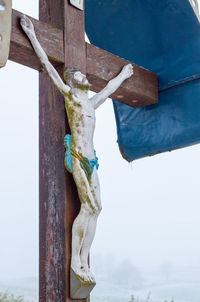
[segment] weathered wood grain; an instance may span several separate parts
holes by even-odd
[[[64,157],[63,138],[65,134],[65,120],[63,99],[59,92],[55,89],[47,75],[41,71],[39,80],[40,88],[40,135],[40,154],[39,158],[40,162],[40,192],[39,197],[40,203],[39,207],[40,211],[40,215],[39,258],[40,265],[39,274],[40,283],[39,294],[39,302],[56,301],[65,302],[65,184]]]
[[[123,83],[121,87],[112,95],[112,98],[130,105],[131,106],[136,107],[153,104],[158,102],[158,79],[156,75],[147,70],[136,65],[135,65],[135,76]],[[120,72],[122,66],[128,63],[127,61],[90,44],[86,43],[86,53],[87,57],[86,66],[87,77],[92,85],[92,89],[97,92],[101,90],[107,83],[110,79]],[[61,26],[52,26],[52,23],[48,25],[40,21],[35,20],[31,18],[34,24],[38,38],[54,66],[63,66],[65,59],[69,62],[69,58],[75,57],[72,53],[77,54],[74,45],[70,46],[71,51],[71,55],[69,56],[64,51],[64,45],[63,30],[61,30]],[[11,45],[9,59],[38,70],[41,70],[41,66],[33,51],[31,46],[21,29],[19,23],[19,12],[13,10],[13,20],[11,40]],[[79,53],[79,60],[77,60],[78,64],[81,62],[81,57]],[[71,43],[69,42],[67,38],[66,43]]]
[[[40,147],[40,200],[40,252],[40,268],[39,273],[40,275],[39,302],[65,302],[66,297],[65,282],[65,195],[66,185],[64,165],[64,151],[63,140],[65,133],[65,112],[63,98],[62,96],[52,83],[47,74],[41,71],[39,79],[40,111],[39,127]],[[52,1],[46,0],[40,0],[40,20],[47,22],[56,27],[62,26],[63,14],[63,0]],[[56,9],[60,6],[60,10]]]
[[[30,42],[25,34],[21,28],[19,20],[22,13],[21,13],[13,9],[12,20],[12,25],[11,44],[9,58],[11,60],[24,65],[40,71],[42,68],[41,64],[38,59],[33,50]],[[64,60],[63,41],[63,31],[59,29],[58,30],[59,26],[56,27],[41,21],[36,20],[33,18],[29,17],[33,23],[35,30],[37,36],[41,44],[48,56],[55,66],[63,64]]]
[[[140,67],[133,63],[134,67],[134,76],[124,82],[121,86],[111,97],[111,98],[124,103],[133,107],[137,107],[155,103],[158,101],[158,80],[156,75],[149,71]],[[95,46],[87,43],[87,76],[89,80],[92,85],[92,90],[97,92],[102,89],[106,85],[108,81],[115,77],[120,71],[124,65],[129,63],[131,63]]]
[[[65,7],[64,16],[65,16],[64,20],[65,24],[64,29],[64,43],[65,63],[65,67],[74,67],[80,70],[81,70],[81,72],[85,74],[86,72],[86,57],[85,34],[84,10],[82,11],[69,4],[69,2],[65,0]]]

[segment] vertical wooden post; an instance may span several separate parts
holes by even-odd
[[[64,160],[63,139],[65,132],[65,115],[63,98],[54,86],[46,73],[40,71],[39,79],[40,113],[40,157],[40,223],[40,248],[39,252],[40,262],[39,276],[40,280],[39,301],[43,302],[48,301],[57,301],[61,302],[65,301],[65,230],[64,226],[65,200],[65,181],[63,164]],[[63,1],[40,0],[40,20],[63,29]]]
[[[39,301],[58,302],[82,301],[80,300],[71,300],[69,295],[70,283],[71,235],[72,224],[80,209],[80,204],[75,184],[71,175],[65,171],[64,164],[64,149],[63,140],[65,135],[69,130],[66,118],[63,97],[54,86],[48,76],[44,72],[40,72],[40,178],[40,280]],[[58,28],[63,30],[65,38],[65,66],[69,66],[78,68],[85,73],[86,69],[86,63],[84,33],[84,13],[73,7],[68,4],[68,0],[40,0],[40,20]]]
[[[65,62],[65,66],[68,67],[74,67],[78,69],[84,74],[86,74],[86,57],[85,34],[85,18],[84,11],[80,10],[69,4],[69,1],[65,1],[65,14],[64,21],[65,25],[64,30],[64,40]]]

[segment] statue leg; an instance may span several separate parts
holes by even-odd
[[[83,170],[80,166],[79,160],[73,157],[72,160],[73,171],[73,175],[77,188],[79,196],[81,203],[81,207],[80,211],[73,224],[72,231],[72,250],[71,267],[77,275],[81,278],[86,281],[91,281],[87,274],[81,263],[80,255],[83,243],[87,232],[89,221],[96,211],[94,207],[94,201],[90,186],[87,178]]]
[[[96,231],[97,220],[102,208],[101,205],[100,192],[100,188],[98,176],[96,169],[94,169],[94,171],[92,175],[91,183],[90,185],[92,194],[97,207],[97,208],[96,212],[91,215],[89,219],[86,234],[82,245],[81,254],[81,264],[88,276],[92,282],[95,282],[95,279],[89,268],[88,263],[88,258],[90,249],[95,235]]]

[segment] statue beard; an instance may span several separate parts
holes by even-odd
[[[83,78],[83,81],[81,83],[77,81],[73,78],[71,80],[70,78],[69,85],[72,89],[77,89],[77,88],[84,91],[88,91],[91,87],[91,85],[88,81],[88,84],[83,83],[85,82]]]

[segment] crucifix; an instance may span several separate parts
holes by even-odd
[[[64,153],[63,138],[69,131],[66,118],[62,95],[56,88],[42,68],[41,64],[33,51],[30,43],[22,31],[19,24],[21,13],[13,10],[13,18],[10,53],[9,59],[40,71],[40,295],[40,301],[71,301],[72,298],[80,301],[86,298],[89,293],[82,284],[78,284],[75,275],[71,275],[71,297],[70,294],[71,235],[72,225],[80,209],[80,204],[75,184],[71,175],[65,172],[64,165]],[[68,70],[78,70],[77,78],[86,74],[91,85],[91,89],[97,92],[105,87],[107,83],[119,73],[122,67],[131,63],[85,42],[84,13],[80,7],[74,7],[66,0],[53,1],[47,0],[40,0],[40,21],[30,18],[34,26],[39,41],[58,74],[62,74],[63,66]],[[113,91],[111,97],[126,104],[136,107],[156,103],[158,90],[156,75],[134,64],[134,80],[127,79],[117,91]]]
[[[97,157],[93,144],[93,138],[96,121],[95,116],[95,111],[113,92],[117,90],[124,81],[133,75],[133,67],[131,64],[125,65],[119,75],[110,81],[105,88],[91,98],[90,99],[88,93],[90,85],[85,75],[73,67],[65,69],[63,73],[64,82],[50,62],[46,54],[42,48],[36,36],[32,22],[27,16],[22,15],[20,21],[22,27],[30,41],[41,63],[56,87],[63,94],[65,101],[65,105],[71,133],[65,136],[65,145],[66,149],[65,156],[65,165],[67,169],[73,176],[78,192],[81,204],[80,211],[73,224],[72,229],[71,267],[71,294],[73,291],[75,280],[86,285],[87,289],[95,284],[95,278],[90,269],[88,264],[88,260],[90,248],[95,235],[97,220],[101,210],[101,204],[99,178],[97,172],[99,166]]]

